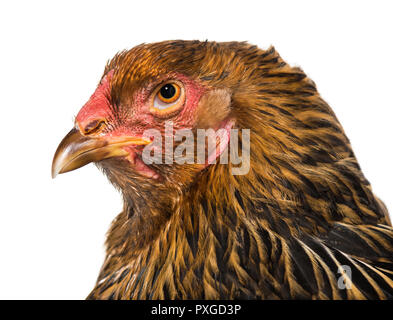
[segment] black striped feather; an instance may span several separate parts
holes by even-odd
[[[379,226],[361,225],[358,226],[338,223],[322,238],[306,236],[300,239],[290,241],[289,249],[294,277],[311,296],[311,298],[321,299],[393,299],[393,228],[383,225]],[[352,273],[347,280],[348,285],[343,288],[339,286],[339,280],[348,276],[340,271],[343,266]]]
[[[250,171],[243,175],[232,175],[232,164],[214,164],[202,169],[192,165],[151,165],[164,178],[156,184],[134,172],[127,162],[116,158],[105,159],[98,164],[110,180],[123,194],[124,210],[115,220],[108,234],[106,259],[89,299],[393,299],[393,232],[386,207],[373,193],[357,162],[349,141],[333,111],[320,96],[313,81],[299,68],[289,66],[273,48],[262,50],[246,43],[230,42],[224,43],[177,40],[141,45],[120,53],[108,65],[105,71],[115,70],[111,82],[110,101],[114,105],[112,127],[120,126],[125,115],[134,113],[132,99],[161,77],[182,74],[204,87],[206,91],[225,88],[231,95],[231,105],[225,107],[225,116],[234,120],[236,129],[251,129]],[[199,102],[195,129],[201,119],[212,121],[222,111],[218,103]]]

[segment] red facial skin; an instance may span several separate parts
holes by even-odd
[[[111,111],[111,107],[108,98],[110,91],[110,80],[113,74],[113,71],[110,71],[103,79],[95,91],[84,106],[81,109],[77,115],[75,121],[76,124],[82,134],[84,133],[86,128],[92,123],[97,120],[103,120],[107,119],[110,115]]]
[[[195,122],[195,115],[198,103],[200,99],[206,90],[202,85],[183,75],[179,74],[172,74],[160,79],[158,82],[151,83],[136,92],[130,106],[121,106],[121,108],[127,107],[126,118],[120,119],[121,126],[116,125],[115,129],[111,129],[111,119],[119,118],[119,115],[112,114],[114,109],[109,100],[113,70],[106,74],[97,88],[86,104],[82,108],[76,117],[76,125],[79,129],[81,133],[89,136],[112,141],[120,137],[142,137],[145,130],[150,129],[158,129],[164,137],[165,127],[165,121],[172,121],[174,130],[185,129],[193,129]],[[184,87],[185,100],[182,107],[173,114],[164,117],[155,115],[150,112],[151,107],[154,99],[152,96],[154,89],[169,80],[173,80],[181,82]],[[139,156],[144,146],[128,146],[123,148],[130,154],[126,158],[138,173],[148,178],[159,179],[159,175],[145,164],[142,161]],[[105,122],[106,126],[101,132],[97,131],[89,134],[92,123]]]

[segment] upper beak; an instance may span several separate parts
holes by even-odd
[[[129,137],[113,138],[110,140],[102,138],[94,138],[82,135],[76,128],[73,128],[64,138],[59,145],[54,156],[52,164],[52,178],[55,178],[59,174],[77,169],[91,162],[95,162],[109,158],[123,156],[127,156],[129,153],[121,147],[132,145],[146,145],[152,142],[151,141],[137,137]]]

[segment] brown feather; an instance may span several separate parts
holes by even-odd
[[[232,165],[214,164],[202,171],[194,165],[157,165],[153,167],[166,178],[158,184],[152,185],[131,171],[125,170],[121,159],[108,159],[98,163],[112,183],[121,190],[124,198],[124,210],[114,221],[108,234],[106,259],[95,287],[88,299],[231,299],[240,298],[263,299],[376,299],[393,298],[393,234],[386,208],[373,193],[358,164],[348,139],[334,113],[318,93],[315,85],[301,69],[292,67],[283,61],[273,47],[263,50],[249,44],[234,42],[223,43],[180,40],[141,45],[117,55],[108,63],[105,73],[114,70],[110,99],[120,113],[137,89],[158,77],[176,72],[184,74],[214,90],[213,95],[201,99],[198,116],[198,127],[212,127],[229,116],[234,119],[238,129],[251,129],[251,169],[247,175],[231,175]],[[337,270],[343,264],[352,266],[353,285],[351,289],[339,289]]]

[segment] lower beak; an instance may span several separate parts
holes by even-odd
[[[75,127],[66,135],[59,145],[54,156],[52,164],[52,178],[55,178],[59,174],[77,169],[91,162],[97,162],[104,159],[115,157],[127,156],[129,153],[121,147],[132,145],[147,145],[152,141],[137,137],[129,137],[113,138],[109,140],[101,138],[94,138],[83,136]]]

